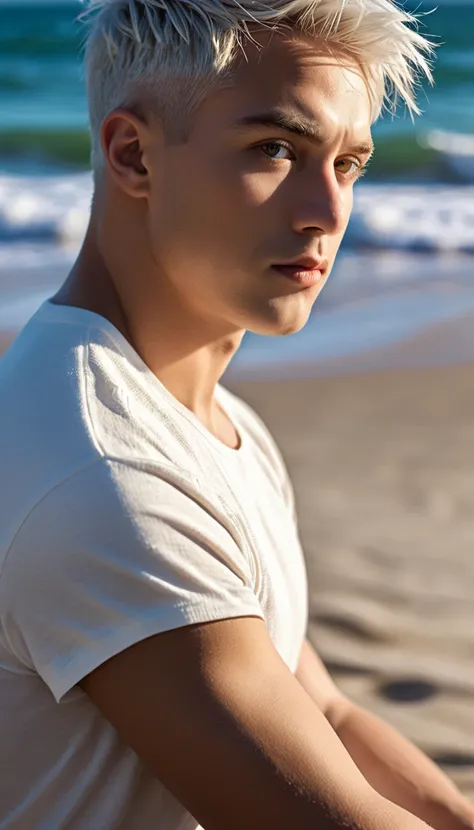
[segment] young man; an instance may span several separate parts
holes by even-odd
[[[441,830],[474,827],[472,809],[438,769],[406,740],[340,695],[305,638],[307,615],[305,571],[298,537],[291,487],[280,453],[257,415],[218,384],[245,331],[286,335],[302,328],[329,274],[351,212],[353,187],[372,153],[370,126],[380,109],[387,82],[414,109],[413,82],[418,71],[428,73],[426,44],[390,0],[241,0],[96,0],[86,55],[96,187],[89,229],[77,262],[60,292],[37,311],[0,367],[0,457],[4,490],[0,505],[0,763],[0,827],[6,830],[193,830],[200,825],[208,830],[415,830],[430,825]]]

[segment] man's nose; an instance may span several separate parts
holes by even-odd
[[[334,170],[323,169],[312,175],[305,171],[300,173],[301,179],[295,201],[293,215],[293,230],[299,233],[312,232],[331,236],[343,233],[349,219],[352,202],[352,198],[345,185],[341,185]]]

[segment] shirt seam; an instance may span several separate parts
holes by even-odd
[[[84,399],[85,410],[87,417],[87,422],[92,442],[93,441],[95,448],[101,455],[103,457],[107,455],[96,434],[94,428],[90,405],[86,372],[86,364],[89,365],[91,330],[91,324],[88,325],[84,347],[85,354],[81,355],[81,382]]]
[[[67,476],[48,489],[30,508],[18,527],[8,547],[4,558],[0,568],[0,579],[1,579],[7,560],[18,536],[25,525],[33,513],[50,494],[74,477],[103,459],[106,455],[97,438],[94,429],[90,410],[87,385],[84,354],[81,352],[80,361],[81,388],[83,394],[85,411],[88,429],[94,449],[99,453],[99,458],[95,458],[80,467],[75,469]],[[85,340],[82,344],[88,359],[89,352],[91,323],[87,328]]]
[[[205,429],[201,429],[194,419],[186,412],[166,389],[168,403],[173,410],[180,418],[184,418],[189,425],[202,436],[211,447],[216,449],[223,457],[228,457],[233,454],[242,456],[245,452],[245,445],[248,441],[248,434],[244,428],[238,416],[236,417],[234,412],[229,413],[224,403],[224,412],[238,431],[243,445],[238,451],[227,446]],[[120,341],[124,339],[127,346],[134,352],[133,346],[111,325],[101,327],[96,323],[90,322],[87,328],[87,364],[89,362],[91,331],[96,330],[105,336],[122,355],[130,362],[129,356],[124,353],[124,344]],[[92,416],[90,410],[87,385],[87,379],[85,375],[85,363],[83,367],[85,385],[84,392],[86,397],[88,418],[93,440],[96,442],[98,450],[107,455],[105,448],[101,446],[99,440],[94,431]],[[138,360],[144,362],[137,352]],[[219,382],[219,388],[223,389]]]
[[[0,580],[1,578],[11,551],[17,539],[23,528],[33,514],[40,506],[44,501],[49,496],[72,479],[97,464],[110,462],[128,467],[132,466],[139,470],[141,465],[160,465],[152,460],[145,457],[138,457],[128,458],[119,456],[115,456],[103,453],[80,467],[76,468],[68,475],[57,482],[46,490],[34,503],[23,518],[12,538],[0,567]],[[177,464],[163,464],[168,470],[177,471],[181,477],[184,477],[183,471]],[[225,504],[226,515],[235,529],[236,524],[234,514],[229,509],[228,505]],[[196,485],[200,487],[200,479],[196,476],[190,476]],[[240,532],[237,537],[241,538]]]
[[[155,633],[163,633],[203,622],[217,620],[214,614],[220,612],[221,607],[227,607],[227,603],[222,601],[222,599],[212,600],[212,609],[207,602],[204,607],[202,597],[192,602],[182,600],[173,604],[172,610],[178,612],[183,609],[190,611],[183,625],[166,628],[159,627]],[[242,585],[242,595],[246,595],[247,601],[240,608],[234,607],[228,611],[229,619],[233,619],[239,615],[246,616],[251,612],[258,616],[266,623],[266,616],[258,597],[253,590]],[[147,620],[133,621],[128,625],[120,628],[120,634],[137,631],[148,631],[146,622],[156,623],[159,619],[153,616]],[[49,675],[49,669],[55,665],[54,659],[42,665],[41,676]],[[61,669],[62,673],[66,672],[74,661],[72,657]],[[197,614],[193,613],[199,606],[204,608],[203,614]],[[59,697],[63,696],[68,690],[61,689]],[[126,646],[113,653],[119,654]],[[90,651],[81,653],[90,656]],[[252,598],[251,602],[248,596],[249,592]],[[145,634],[145,638],[154,634]],[[39,673],[37,668],[34,672]],[[111,639],[105,638],[107,642]],[[136,643],[141,641],[136,639]]]
[[[86,369],[86,360],[81,352],[80,361],[80,366],[81,388],[83,394],[84,404],[88,430],[94,448],[99,454],[99,458],[95,458],[91,461],[79,468],[74,469],[67,477],[62,479],[46,491],[31,507],[21,522],[14,535],[7,549],[6,554],[0,568],[0,579],[12,548],[20,532],[30,517],[43,501],[47,497],[58,488],[75,476],[79,474],[107,456],[96,435],[93,424],[90,408],[87,384]],[[89,324],[86,331],[86,335],[83,344],[83,348],[88,362],[89,355],[91,324]],[[66,321],[67,323],[76,324],[76,321]],[[44,323],[48,321],[41,320]]]

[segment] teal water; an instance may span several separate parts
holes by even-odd
[[[473,360],[474,342],[462,324],[463,315],[473,314],[474,188],[461,159],[460,172],[454,173],[442,155],[421,146],[422,134],[431,129],[474,134],[474,0],[428,0],[442,5],[424,19],[427,30],[443,43],[438,52],[435,89],[423,90],[420,99],[424,113],[413,125],[408,117],[382,120],[375,128],[376,157],[366,177],[356,189],[354,212],[334,273],[305,330],[289,339],[247,337],[235,367],[241,372],[294,373],[297,364],[306,371],[335,372],[352,355],[361,354],[367,367],[390,349],[419,333],[446,323],[451,326],[449,353],[430,355],[429,360]],[[89,146],[86,103],[81,68],[82,27],[74,21],[82,6],[74,0],[0,0],[0,331],[17,331],[45,298],[51,295],[65,278],[77,254],[90,213],[92,181],[88,172]],[[416,3],[422,11],[429,2]]]
[[[87,167],[89,146],[85,95],[81,67],[81,44],[85,30],[75,19],[83,7],[78,1],[2,0],[0,4],[0,166],[7,169],[35,163]],[[446,177],[446,173],[436,153],[421,146],[418,139],[428,128],[474,134],[474,3],[447,2],[423,18],[423,27],[440,43],[435,71],[436,87],[420,91],[420,100],[425,114],[413,124],[402,112],[396,119],[385,118],[374,129],[378,150],[369,175],[373,177],[408,179],[414,176],[434,179]],[[415,5],[420,12],[432,7],[427,2]]]

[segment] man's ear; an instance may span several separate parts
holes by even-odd
[[[114,110],[104,121],[101,130],[101,137],[102,149],[108,170],[117,185],[128,195],[134,198],[144,198],[148,195],[150,180],[147,158],[151,140],[150,128],[143,118],[124,108]],[[159,139],[158,135],[154,136],[154,140]]]

